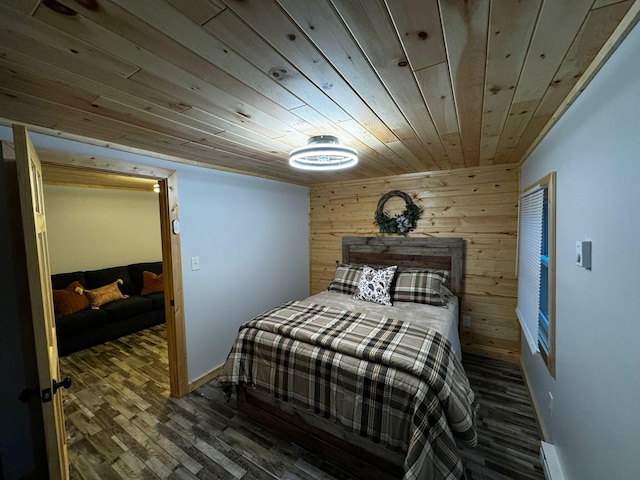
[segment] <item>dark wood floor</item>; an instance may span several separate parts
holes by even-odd
[[[234,402],[225,403],[219,389],[207,384],[181,399],[169,399],[167,357],[164,326],[158,326],[60,359],[62,375],[72,375],[74,383],[64,395],[64,400],[72,479],[209,479],[354,480],[351,476],[337,468],[329,461],[286,441],[244,418],[236,415]],[[540,439],[528,396],[518,366],[467,355],[464,365],[473,387],[480,399],[478,448],[461,448],[469,480],[543,479],[538,454]]]

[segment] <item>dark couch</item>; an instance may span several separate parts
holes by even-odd
[[[90,308],[56,319],[56,326],[59,355],[65,355],[165,322],[164,293],[153,293],[144,297],[140,295],[143,285],[143,270],[158,274],[162,273],[162,262],[134,264],[89,271],[56,274],[52,276],[52,289],[63,289],[74,281],[78,281],[87,289],[95,289],[122,279],[123,283],[120,287],[121,292],[130,297],[105,304],[98,309]]]

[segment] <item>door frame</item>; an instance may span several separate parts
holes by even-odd
[[[159,203],[163,268],[165,285],[165,313],[167,332],[170,396],[180,398],[189,393],[185,328],[181,252],[179,230],[179,212],[177,172],[174,170],[88,155],[56,150],[37,148],[38,154],[43,164],[53,164],[90,173],[96,172],[157,180],[160,187]]]
[[[44,439],[44,444],[37,447],[34,441],[34,453],[42,452],[45,456],[40,460],[36,459],[36,475],[46,475],[53,480],[68,480],[69,462],[62,397],[55,391],[62,386],[68,386],[61,382],[55,327],[55,321],[52,294],[41,162],[25,127],[14,124],[12,130],[14,144],[2,142],[2,160],[8,176],[7,187],[9,204],[17,205],[17,209],[10,213],[14,218],[11,234],[13,247],[13,273],[16,279],[17,301],[21,305],[19,317],[25,339],[33,349],[32,353],[36,369],[32,378],[25,378],[27,387],[22,391],[18,399],[35,407],[33,400],[38,400],[41,414],[31,420],[32,431]]]

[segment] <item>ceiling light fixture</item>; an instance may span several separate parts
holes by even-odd
[[[154,193],[160,193],[160,187],[158,183],[156,183],[153,185],[153,189]]]
[[[352,167],[357,164],[358,160],[357,151],[353,148],[342,145],[340,145],[337,137],[328,135],[319,135],[310,137],[306,146],[296,148],[289,153],[289,164],[294,167],[309,170],[334,170]]]

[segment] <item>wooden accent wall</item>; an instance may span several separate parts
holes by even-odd
[[[518,165],[506,164],[418,174],[394,176],[362,181],[335,182],[315,185],[310,188],[310,270],[311,294],[325,290],[333,277],[335,261],[341,259],[341,237],[346,236],[370,236],[381,235],[373,220],[378,201],[383,194],[396,189],[409,194],[424,210],[416,228],[408,236],[449,237],[462,237],[465,241],[465,252],[463,293],[461,299],[461,315],[471,315],[471,327],[461,327],[461,339],[464,352],[518,362],[520,343],[520,330],[515,314],[517,287],[515,272],[518,192],[519,188]],[[404,203],[399,197],[397,202],[387,202],[386,208],[393,215],[404,209]]]

